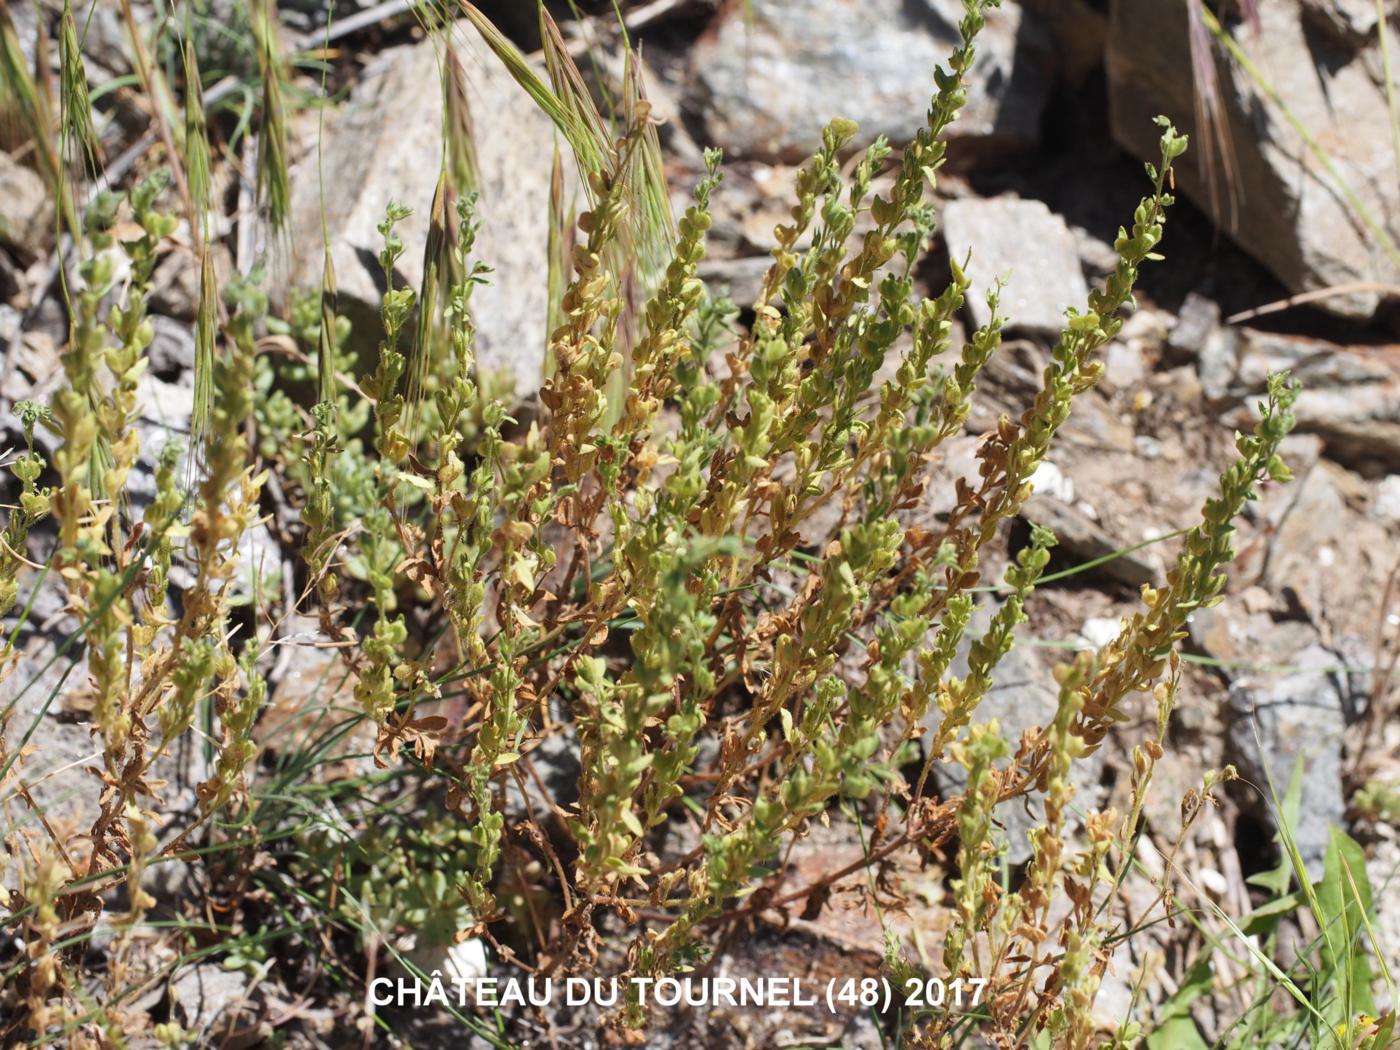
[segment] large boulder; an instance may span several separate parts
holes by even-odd
[[[322,145],[323,178],[318,185],[316,152],[313,148],[293,172],[293,284],[317,290],[321,282],[321,183],[342,312],[373,332],[384,283],[377,259],[383,240],[377,228],[391,199],[415,210],[397,229],[406,246],[395,276],[416,289],[420,283],[430,208],[439,173],[443,104],[437,41],[384,51],[368,66],[346,104],[326,114]],[[478,359],[483,369],[509,371],[515,378],[517,395],[526,396],[538,388],[547,332],[547,231],[554,128],[470,28],[453,34],[465,71],[480,181],[478,257],[495,269],[488,284],[474,292]]]
[[[829,0],[753,0],[749,6],[727,4],[716,27],[692,49],[689,106],[701,116],[706,138],[732,156],[799,161],[820,148],[822,128],[835,116],[859,122],[861,146],[883,133],[896,143],[908,142],[925,121],[936,65],[944,65],[957,42],[962,0],[864,0],[834,3]],[[958,142],[949,161],[960,164],[979,155],[1028,151],[1038,143],[1040,118],[1050,88],[1053,60],[1051,40],[1036,17],[1011,4],[991,13],[980,39],[966,107],[949,136]]]
[[[1240,43],[1266,87],[1215,44],[1216,65],[1228,143],[1224,154],[1196,124],[1201,86],[1193,70],[1186,4],[1151,0],[1113,0],[1107,57],[1112,130],[1117,141],[1136,155],[1155,162],[1159,154],[1153,116],[1164,114],[1193,135],[1194,162],[1181,164],[1178,177],[1183,187],[1236,241],[1295,292],[1353,284],[1400,284],[1400,266],[1383,244],[1400,242],[1400,195],[1374,20],[1347,16],[1348,9],[1369,6],[1306,0],[1273,0],[1259,5],[1259,32],[1241,31]],[[1319,305],[1340,315],[1367,319],[1376,312],[1382,296],[1374,287],[1326,298]],[[1317,155],[1293,122],[1300,124],[1327,160]],[[1214,152],[1213,168],[1204,162]]]

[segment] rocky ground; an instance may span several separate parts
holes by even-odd
[[[1216,51],[1213,93],[1203,94],[1181,6],[1153,0],[1007,0],[990,21],[940,192],[940,234],[920,277],[932,291],[970,250],[975,287],[1007,278],[1002,301],[1016,329],[992,367],[977,410],[938,468],[949,480],[971,466],[977,435],[1026,403],[1064,313],[1113,265],[1112,239],[1144,186],[1141,162],[1155,150],[1154,114],[1167,113],[1194,138],[1160,264],[1147,272],[1137,311],[1107,353],[1104,383],[1081,402],[1040,474],[1028,516],[1058,533],[1057,569],[1105,560],[1041,589],[1029,626],[1037,643],[1015,649],[990,700],[1012,737],[1055,710],[1048,669],[1061,648],[1100,642],[1135,605],[1138,585],[1160,580],[1175,549],[1171,534],[1193,522],[1271,370],[1288,367],[1305,385],[1286,457],[1297,479],[1265,490],[1240,531],[1228,602],[1192,618],[1185,688],[1157,778],[1143,867],[1158,875],[1181,826],[1180,801],[1208,768],[1239,767],[1226,804],[1198,820],[1176,858],[1180,904],[1243,913],[1259,901],[1244,879],[1277,864],[1269,781],[1281,796],[1296,769],[1302,776],[1294,833],[1306,864],[1319,872],[1330,826],[1341,825],[1366,847],[1392,967],[1400,966],[1400,693],[1393,678],[1400,626],[1400,168],[1390,134],[1373,4],[1359,0],[1270,0],[1255,24],[1233,29],[1251,68]],[[624,6],[634,39],[640,40],[677,202],[698,175],[702,147],[722,145],[727,163],[705,275],[740,303],[751,301],[800,164],[833,114],[859,121],[862,145],[883,134],[898,145],[923,121],[931,70],[954,42],[958,0],[655,0]],[[367,312],[378,306],[377,224],[390,197],[418,207],[401,232],[411,246],[426,234],[440,122],[434,53],[407,16],[374,11],[339,41],[336,105],[325,113],[322,170],[342,306]],[[468,73],[486,219],[479,248],[498,272],[477,300],[482,361],[510,371],[523,398],[537,385],[545,330],[543,267],[553,135],[548,124],[466,29],[457,34]],[[53,224],[42,184],[20,156],[0,152],[0,449],[19,441],[11,405],[52,391],[66,324],[54,293]],[[94,752],[74,672],[55,706],[39,710],[68,664],[54,655],[74,625],[54,588],[41,586],[21,639],[25,664],[0,684],[0,704],[16,703],[12,724],[34,724],[33,794],[59,820],[84,823],[68,774]],[[726,947],[718,968],[735,974],[879,966],[879,925],[852,886],[849,906]],[[190,429],[194,293],[184,257],[173,253],[158,271],[157,339],[146,387],[143,491],[163,441]],[[868,1016],[815,1020],[781,1012],[675,1019],[672,1046],[881,1045]],[[199,1027],[248,997],[239,1024],[253,1031],[296,1013],[293,991],[206,963],[184,967],[155,997]],[[1114,959],[1098,1008],[1108,1020],[1124,1015],[1137,970],[1149,968],[1148,1001],[1171,994],[1192,959],[1189,933],[1163,928]],[[315,111],[299,114],[293,249],[279,284],[317,286],[321,270]],[[308,624],[285,630],[272,676],[274,709],[294,726],[333,663]],[[1124,798],[1127,751],[1153,724],[1145,704],[1081,784],[1085,806]],[[615,73],[616,31],[602,12],[563,25],[602,81]],[[274,518],[250,540],[247,563],[290,587],[293,536]],[[114,77],[127,70],[120,34],[99,4],[89,57]],[[909,926],[937,944],[939,912],[916,893],[930,872],[909,872]],[[838,824],[830,841],[807,841],[791,863],[819,864],[860,847]],[[308,47],[322,26],[318,3],[284,4],[287,27]],[[589,1046],[582,1021],[539,1020],[564,1046]],[[528,49],[534,28],[500,4],[483,6]],[[1208,1032],[1231,1014],[1231,1002],[1200,1002],[1196,1018]],[[134,116],[107,128],[111,159],[133,141]],[[171,757],[171,780],[198,782],[198,755]],[[33,39],[33,9],[11,4],[22,42]],[[335,1019],[306,1013],[303,1030],[338,1032]],[[932,489],[930,514],[946,513],[952,485]],[[416,285],[419,255],[408,252],[401,277]],[[233,237],[227,266],[257,248]],[[1026,856],[1012,814],[1010,862]],[[965,323],[984,320],[985,303],[973,297]],[[338,3],[343,25],[369,4]]]

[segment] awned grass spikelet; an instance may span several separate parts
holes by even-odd
[[[250,23],[255,43],[261,89],[258,121],[257,194],[260,207],[275,241],[281,241],[287,236],[290,217],[290,190],[288,178],[288,152],[283,61],[276,7],[272,0],[248,0],[250,7]]]

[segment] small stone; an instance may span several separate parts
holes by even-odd
[[[1067,504],[1073,504],[1075,497],[1074,481],[1065,475],[1054,463],[1044,459],[1038,466],[1029,479],[1033,492],[1056,499]]]
[[[1101,239],[1079,225],[1069,226],[1075,238],[1083,268],[1089,273],[1098,278],[1105,277],[1113,272],[1118,262],[1118,256],[1111,244]]]
[[[1164,448],[1162,442],[1150,435],[1143,434],[1135,436],[1135,447],[1139,455],[1145,460],[1157,460],[1163,457]]]
[[[189,324],[158,314],[150,317],[154,330],[154,338],[147,351],[150,372],[159,378],[167,380],[177,380],[183,372],[192,372],[194,368],[195,348],[194,332]]]
[[[1338,39],[1353,44],[1364,43],[1376,30],[1381,7],[1372,0],[1303,0],[1304,14],[1311,23],[1328,29],[1336,35]]]
[[[1400,522],[1400,474],[1392,474],[1379,481],[1376,486],[1374,502],[1372,508],[1372,515],[1383,522],[1392,523]]]
[[[1298,432],[1318,435],[1324,440],[1329,458],[1368,471],[1392,472],[1400,462],[1400,346],[1353,346],[1324,340],[1245,328],[1221,329],[1214,333],[1200,359],[1202,383],[1212,401],[1239,402],[1242,411],[1226,420],[1243,430],[1251,427],[1269,375],[1286,369],[1303,387],[1294,408]]]
[[[1112,536],[1078,506],[1072,506],[1042,495],[1033,495],[1023,516],[1048,528],[1055,533],[1058,543],[1056,550],[1080,564],[1115,554],[1130,545]],[[1099,565],[1093,571],[1135,588],[1158,580],[1162,571],[1149,548],[1118,554]]]
[[[196,319],[200,297],[201,267],[198,261],[185,252],[173,252],[157,268],[154,274],[150,301],[152,311],[182,321],[192,322]],[[221,285],[235,269],[233,256],[221,241],[210,245],[215,272]]]
[[[273,536],[266,522],[258,522],[243,532],[238,545],[238,568],[230,589],[231,604],[240,605],[255,601],[261,603],[280,596],[283,571],[281,548]]]
[[[1183,358],[1194,357],[1202,351],[1211,335],[1220,327],[1221,315],[1219,303],[1196,292],[1191,292],[1186,297],[1181,307],[1175,324],[1168,335],[1166,347]]]
[[[1000,295],[1000,312],[1007,320],[1007,328],[1047,336],[1057,336],[1064,326],[1066,310],[1072,306],[1083,310],[1088,292],[1074,238],[1065,222],[1040,201],[1003,197],[986,200],[971,198],[949,201],[943,209],[943,228],[950,256],[961,261],[971,251],[967,275],[971,282],[967,300],[974,321],[979,327],[991,321],[991,309],[987,296],[999,278],[1007,281]]]
[[[1212,868],[1203,867],[1196,870],[1196,875],[1203,888],[1214,897],[1218,899],[1223,899],[1229,891],[1229,884],[1221,873]]]
[[[1092,649],[1100,649],[1118,637],[1122,626],[1120,620],[1107,617],[1091,617],[1084,622],[1079,633]]]
[[[1146,379],[1148,371],[1143,352],[1139,347],[1116,340],[1107,347],[1104,357],[1105,367],[1104,380],[1108,386],[1116,390],[1126,390],[1136,387]]]
[[[323,746],[328,757],[337,757],[360,772],[372,768],[371,752],[376,738],[372,723],[362,721],[332,742],[326,743],[327,735],[337,731],[353,713],[353,695],[358,679],[345,660],[343,651],[321,632],[317,618],[298,614],[285,621],[273,646],[273,666],[268,675],[271,686],[268,704],[252,731],[255,742],[280,756]],[[331,777],[339,771],[329,762],[313,775]]]
[[[414,946],[404,953],[419,971],[428,975],[439,974],[445,983],[460,981],[472,982],[488,975],[489,962],[484,942],[478,938],[471,938],[458,944]]]
[[[697,274],[712,295],[725,295],[742,308],[749,307],[756,301],[761,290],[763,281],[772,264],[772,258],[763,256],[728,259],[706,259],[699,264]]]

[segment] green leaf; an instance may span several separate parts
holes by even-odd
[[[1213,976],[1209,950],[1200,956],[1187,973],[1177,991],[1157,1012],[1157,1025],[1146,1040],[1147,1050],[1208,1050],[1209,1045],[1202,1037],[1190,1015],[1190,1003],[1211,991]]]
[[[1359,1013],[1374,1013],[1375,1008],[1370,989],[1372,974],[1363,941],[1366,919],[1372,908],[1372,892],[1366,873],[1364,852],[1358,844],[1338,828],[1333,827],[1324,859],[1324,875],[1315,888],[1320,913],[1316,916],[1325,933],[1322,951],[1324,975],[1336,985],[1334,1006],[1336,1023],[1349,1022]]]

